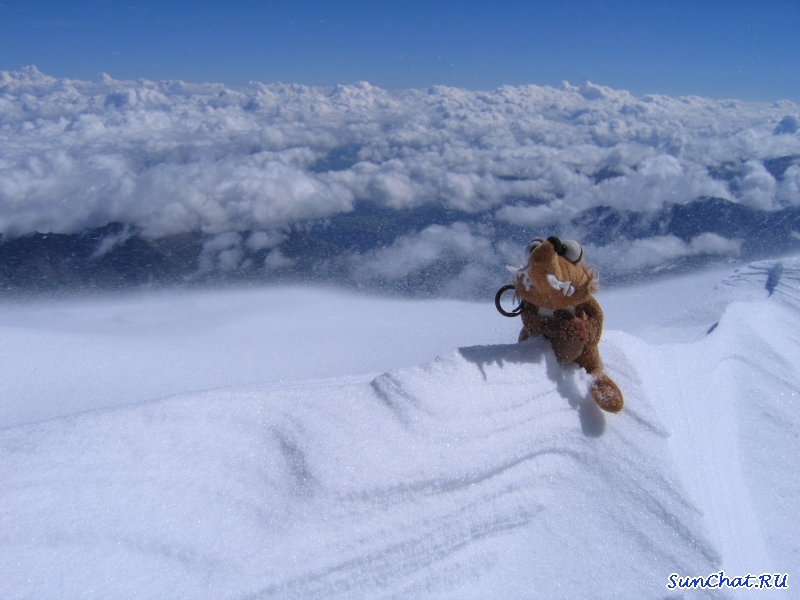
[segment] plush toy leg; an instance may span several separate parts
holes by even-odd
[[[590,373],[593,377],[591,388],[591,393],[594,399],[603,410],[613,413],[617,413],[622,410],[624,403],[622,393],[614,381],[598,368],[595,372]]]
[[[612,379],[602,371],[599,351],[596,346],[587,346],[582,354],[575,362],[585,369],[593,378],[590,390],[592,396],[597,403],[603,410],[614,413],[618,413],[622,410],[624,403],[623,395],[618,387]]]

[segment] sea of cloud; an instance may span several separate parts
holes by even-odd
[[[495,264],[506,252],[491,226],[519,226],[536,233],[560,225],[597,206],[649,215],[669,204],[684,204],[700,198],[720,198],[767,213],[800,206],[800,107],[786,99],[770,104],[694,97],[640,96],[590,83],[553,88],[532,85],[480,91],[443,87],[389,91],[363,83],[324,88],[276,83],[230,88],[220,84],[189,84],[179,81],[118,81],[104,74],[93,81],[52,78],[30,66],[18,72],[0,72],[0,233],[6,241],[32,232],[76,233],[115,222],[129,227],[96,251],[102,254],[132,234],[151,239],[189,231],[207,235],[200,270],[240,268],[249,250],[275,248],[258,268],[279,269],[292,262],[277,247],[293,224],[351,213],[360,201],[398,211],[432,205],[465,217],[454,223],[431,223],[401,232],[387,250],[376,248],[353,257],[352,270],[364,277],[401,277],[450,253]],[[736,255],[742,241],[705,233],[690,240],[661,235],[644,240],[618,239],[597,250],[601,260],[616,260],[637,243],[641,248],[632,268],[698,254]],[[777,158],[789,161],[778,177],[764,165]],[[484,214],[481,227],[468,217]]]

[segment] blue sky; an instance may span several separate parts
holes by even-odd
[[[800,103],[800,8],[799,0],[662,2],[652,1],[435,2],[431,1],[362,2],[288,1],[174,2],[78,0],[65,2],[0,1],[0,70],[17,70],[31,63],[49,75],[89,79],[104,71],[117,79],[180,79],[192,82],[216,81],[238,86],[251,80],[326,85],[364,81],[389,89],[443,85],[488,90],[504,84],[558,85],[564,79],[576,85],[586,80],[639,94],[656,93],[772,101],[783,97]]]

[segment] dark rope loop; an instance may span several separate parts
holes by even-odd
[[[515,286],[511,284],[508,284],[499,289],[495,297],[495,305],[497,309],[503,316],[510,317],[515,317],[520,315],[522,311],[522,302],[514,309],[510,312],[506,311],[501,304],[501,298],[504,293],[509,290],[514,290]]]

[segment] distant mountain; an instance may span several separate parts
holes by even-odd
[[[485,297],[507,278],[504,265],[517,259],[530,237],[556,235],[575,238],[587,248],[587,262],[596,266],[605,284],[639,280],[734,260],[750,260],[800,251],[800,206],[774,211],[761,211],[719,198],[703,198],[684,204],[671,204],[650,214],[597,205],[566,222],[540,228],[509,224],[495,218],[492,211],[469,213],[432,205],[396,210],[365,202],[357,203],[354,210],[324,219],[302,221],[289,226],[262,247],[252,241],[255,232],[246,231],[230,235],[211,235],[194,232],[149,239],[120,222],[74,234],[35,233],[0,241],[0,292],[5,295],[94,289],[111,290],[141,286],[202,285],[221,283],[322,282],[405,295],[447,295]],[[655,265],[630,258],[653,240],[664,240],[687,250],[661,253]],[[413,262],[405,257],[429,249],[429,260]],[[723,245],[693,244],[704,236]],[[458,234],[463,234],[464,247],[459,246]],[[382,261],[393,268],[376,268]]]

